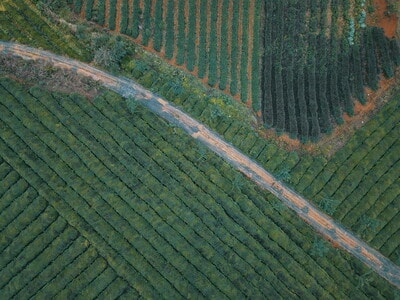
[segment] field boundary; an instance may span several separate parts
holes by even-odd
[[[183,129],[194,138],[202,143],[260,186],[273,194],[324,237],[356,257],[396,287],[400,289],[400,268],[388,259],[327,215],[322,212],[300,195],[280,181],[254,161],[242,153],[233,146],[225,141],[218,135],[159,96],[147,90],[132,80],[122,77],[117,77],[86,64],[78,61],[26,46],[14,43],[0,41],[0,53],[12,55],[31,60],[43,60],[51,63],[60,68],[74,71],[81,75],[86,76],[98,81],[108,88],[127,98],[136,98],[138,102],[169,122]]]

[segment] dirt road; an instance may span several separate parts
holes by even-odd
[[[36,60],[40,59],[51,63],[60,68],[71,70],[100,82],[106,87],[125,97],[134,97],[142,104],[166,120],[182,128],[194,138],[200,141],[210,149],[223,158],[263,188],[271,192],[290,208],[296,212],[300,217],[326,238],[355,256],[395,286],[400,289],[400,268],[380,253],[368,245],[330,217],[319,210],[300,195],[275,178],[258,164],[242,153],[213,132],[157,95],[145,89],[130,79],[114,76],[89,65],[44,51],[17,44],[0,41],[0,53],[7,53],[27,59]]]

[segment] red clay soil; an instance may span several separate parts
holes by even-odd
[[[117,0],[116,17],[115,31],[120,32],[121,28],[122,9],[122,0]]]
[[[375,11],[367,16],[367,24],[371,26],[375,26],[383,28],[386,36],[389,38],[394,38],[396,35],[396,31],[398,23],[398,16],[393,12],[388,12],[387,5],[388,7],[387,0],[373,0]]]

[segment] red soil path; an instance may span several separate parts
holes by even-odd
[[[206,146],[235,167],[256,183],[276,196],[285,204],[297,213],[300,217],[328,240],[350,253],[375,271],[393,285],[400,289],[400,268],[380,253],[368,245],[330,217],[323,213],[304,198],[275,178],[259,165],[203,125],[170,104],[165,100],[145,89],[133,81],[125,78],[117,77],[83,63],[44,51],[13,43],[0,41],[0,53],[10,54],[30,60],[42,60],[53,63],[55,67],[74,71],[81,75],[89,77],[100,82],[106,87],[126,97],[132,97],[161,117],[183,129],[194,138],[198,140]]]
[[[115,31],[120,32],[121,28],[122,9],[122,0],[117,0],[116,17]]]

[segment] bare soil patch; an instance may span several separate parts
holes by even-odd
[[[104,13],[105,17],[104,26],[108,28],[109,28],[109,19],[110,13],[109,15],[110,11],[110,0],[106,0],[105,3],[106,4],[105,11],[105,15]]]
[[[119,32],[121,31],[121,27],[122,11],[122,0],[117,0],[116,14],[116,18],[115,31]]]
[[[398,23],[398,17],[395,12],[390,11],[388,8],[388,2],[385,0],[373,0],[375,11],[371,14],[367,14],[367,24],[371,26],[375,26],[383,28],[385,34],[388,38],[392,38],[396,37],[396,31]]]

